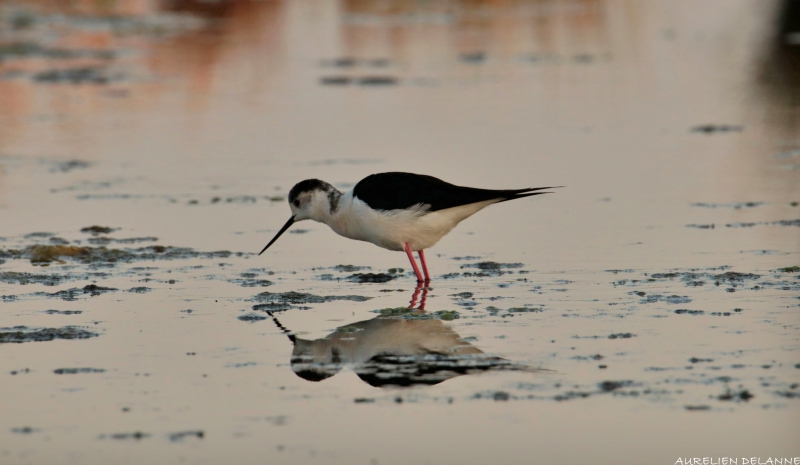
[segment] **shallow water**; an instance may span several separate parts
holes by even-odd
[[[800,287],[800,98],[797,75],[787,74],[800,52],[774,43],[777,2],[720,0],[663,2],[539,1],[512,3],[364,2],[116,2],[4,2],[0,7],[0,296],[0,463],[668,463],[699,457],[800,457],[798,298]],[[416,292],[405,255],[338,237],[322,224],[298,223],[262,256],[255,255],[288,219],[287,190],[300,179],[318,177],[346,190],[369,173],[400,170],[427,173],[455,183],[490,188],[563,185],[555,194],[496,205],[465,221],[426,255],[435,278],[427,292]],[[384,282],[359,283],[368,272]]]

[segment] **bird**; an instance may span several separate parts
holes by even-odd
[[[263,254],[278,238],[296,222],[310,219],[327,225],[336,233],[347,238],[368,242],[391,251],[403,251],[407,254],[418,283],[430,283],[430,275],[423,251],[434,245],[462,221],[492,204],[548,193],[544,191],[562,186],[496,190],[458,186],[429,175],[400,172],[384,172],[370,175],[358,182],[350,191],[343,193],[327,182],[316,179],[306,179],[293,186],[287,197],[292,215],[274,237],[258,254]],[[413,252],[417,252],[422,266],[422,273],[414,258]]]

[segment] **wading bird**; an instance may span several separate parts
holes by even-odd
[[[501,190],[494,190],[457,186],[431,176],[399,172],[389,172],[370,175],[362,180],[350,191],[343,193],[324,181],[313,179],[301,181],[292,188],[287,198],[293,215],[259,254],[263,253],[295,222],[310,219],[326,224],[338,234],[347,238],[369,242],[389,250],[406,252],[419,283],[431,281],[423,250],[434,245],[462,221],[491,204],[547,193],[540,191],[554,187]],[[413,251],[417,251],[422,265],[422,274],[413,256]]]

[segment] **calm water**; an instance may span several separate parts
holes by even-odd
[[[107,0],[0,2],[0,427],[0,464],[210,463],[437,464],[668,464],[691,457],[800,457],[800,233],[800,84],[798,51],[775,26],[781,4],[761,0],[444,2]],[[263,256],[255,255],[290,216],[285,196],[295,182],[316,176],[345,191],[369,173],[400,170],[430,174],[460,185],[493,188],[564,185],[557,193],[493,206],[463,223],[427,253],[434,280],[426,294],[417,294],[405,255],[339,237],[322,224],[300,222]],[[365,273],[378,274],[386,283],[359,283]]]

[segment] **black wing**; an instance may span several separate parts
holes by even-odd
[[[390,172],[370,175],[359,182],[354,189],[354,196],[360,199],[376,210],[387,210],[404,209],[420,204],[427,204],[431,206],[428,211],[435,211],[488,200],[499,199],[504,201],[546,193],[536,192],[550,187],[507,190],[491,190],[457,186],[431,176],[399,172]]]

